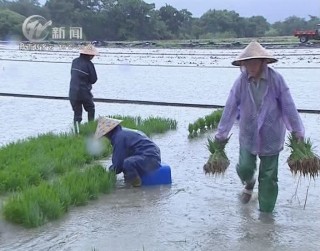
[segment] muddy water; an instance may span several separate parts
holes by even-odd
[[[238,158],[237,125],[232,130],[233,135],[227,149],[231,164],[223,178],[206,177],[202,171],[202,166],[209,156],[205,147],[206,135],[190,141],[187,136],[187,124],[199,117],[208,114],[210,110],[203,109],[152,107],[113,105],[99,105],[100,110],[113,111],[109,114],[126,114],[147,116],[156,114],[178,120],[178,130],[152,138],[158,143],[162,150],[163,161],[170,164],[172,168],[173,185],[169,186],[146,187],[139,189],[128,189],[124,187],[123,177],[118,176],[117,187],[113,194],[103,196],[86,206],[72,209],[64,218],[36,229],[27,230],[10,224],[2,220],[0,224],[0,250],[94,250],[177,250],[302,250],[317,250],[320,244],[318,234],[320,229],[319,210],[319,180],[311,181],[308,195],[306,208],[303,209],[305,198],[309,184],[308,180],[302,179],[295,196],[298,179],[292,176],[285,162],[288,155],[288,148],[281,153],[279,173],[279,196],[275,211],[272,215],[264,215],[259,213],[256,199],[244,206],[237,201],[241,186],[234,169]],[[69,122],[64,118],[69,115],[63,102],[15,99],[5,98],[5,109],[13,111],[18,115],[28,114],[31,118],[42,117],[41,121],[31,123],[25,122],[26,127],[31,127],[40,131],[63,130],[69,128]],[[320,145],[318,134],[320,127],[320,117],[315,115],[302,115],[309,136],[313,136],[316,145]],[[17,127],[25,119],[16,119],[12,124],[11,135],[18,134]],[[35,106],[47,107],[45,109],[34,111]],[[61,112],[49,113],[47,111],[57,110]],[[111,160],[105,160],[107,167]]]
[[[213,136],[212,132],[192,140],[188,139],[187,125],[196,119],[210,113],[210,109],[181,108],[98,103],[97,114],[117,114],[146,117],[155,115],[176,119],[178,123],[178,130],[152,137],[162,149],[162,160],[171,166],[173,183],[169,186],[146,187],[135,189],[128,189],[124,187],[122,175],[118,175],[117,186],[112,194],[103,196],[86,206],[74,208],[60,220],[49,223],[36,229],[25,229],[0,219],[0,250],[63,250],[78,251],[93,250],[130,251],[197,250],[201,251],[224,250],[320,250],[319,234],[320,228],[319,180],[298,179],[292,176],[286,163],[289,152],[286,147],[281,154],[279,168],[279,195],[274,213],[270,215],[259,214],[256,192],[254,198],[248,205],[241,205],[237,199],[242,187],[234,169],[238,156],[238,129],[236,124],[232,130],[232,136],[226,150],[231,163],[224,177],[217,178],[203,175],[202,166],[207,160],[209,154],[205,146],[207,136]],[[116,66],[109,66],[100,70],[101,79],[115,81],[109,87],[101,85],[95,92],[101,97],[133,98],[138,99],[182,102],[213,103],[219,102],[223,104],[231,84],[229,81],[239,72],[232,69],[221,72],[196,68],[183,68],[175,69],[176,75],[171,74],[173,69],[148,67],[132,68],[128,71]],[[72,114],[68,101],[40,100],[0,97],[0,110],[1,118],[0,145],[16,140],[48,131],[58,132],[70,129]],[[30,93],[60,95],[66,91],[63,69],[42,63],[37,63],[38,77],[29,76],[26,86],[24,67],[19,68],[20,77],[9,74],[5,74],[5,81],[1,88],[13,92],[26,91]],[[295,83],[290,86],[298,108],[319,109],[319,103],[317,70],[298,71],[288,69],[283,73]],[[320,116],[301,114],[306,130],[307,136],[312,138],[318,154],[320,154]],[[50,72],[60,72],[49,81]],[[216,85],[216,79],[221,79],[226,85]],[[129,80],[133,80],[135,92],[131,90]],[[11,63],[2,62],[7,70]],[[316,89],[305,88],[306,83]],[[111,160],[104,160],[107,167]],[[158,84],[151,86],[152,79]],[[209,98],[216,95],[220,98]],[[166,89],[171,86],[170,92]]]

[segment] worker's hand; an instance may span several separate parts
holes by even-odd
[[[294,137],[295,138],[296,138],[298,142],[304,142],[304,137],[300,135],[300,134],[296,132],[292,132],[292,134]]]
[[[225,146],[228,142],[231,136],[231,134],[228,138],[224,139],[220,139],[216,137],[215,138],[214,143],[218,145],[220,147],[218,148],[224,149]]]
[[[114,166],[112,164],[109,168],[109,172],[115,172],[116,171]]]
[[[215,138],[215,142],[217,142],[219,144],[226,144],[228,141],[228,139],[221,139]]]
[[[109,167],[109,171],[111,172],[115,172],[116,174],[120,174],[122,171],[119,170],[119,168],[117,168],[112,165]]]

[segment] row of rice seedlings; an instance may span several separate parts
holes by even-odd
[[[320,171],[320,161],[319,156],[316,155],[313,148],[312,143],[310,139],[299,140],[294,134],[289,134],[288,139],[289,142],[285,144],[290,148],[291,153],[287,160],[287,162],[293,175],[297,175],[297,174],[314,178],[319,175]]]
[[[166,132],[169,130],[176,130],[177,126],[177,122],[174,120],[170,119],[166,119],[158,117],[150,117],[146,119],[142,121],[142,122],[137,129],[141,131],[145,132],[146,135],[150,136],[154,134],[161,134]]]
[[[113,115],[114,116],[109,116],[116,119],[122,120],[121,125],[128,128],[134,129],[138,130],[137,129],[141,124],[143,120],[140,115],[135,117],[131,116]]]
[[[60,198],[65,209],[69,204],[69,195],[66,195],[65,191],[72,195],[71,205],[81,205],[86,203],[87,195],[91,199],[97,197],[97,181],[92,181],[90,186],[79,185],[80,178],[76,174],[69,175],[70,173],[81,171],[86,166],[94,161],[110,155],[112,151],[111,145],[107,139],[103,139],[104,146],[102,154],[95,156],[90,155],[87,151],[86,144],[86,137],[92,136],[96,129],[97,121],[80,125],[80,134],[69,133],[55,134],[49,133],[30,138],[6,145],[0,149],[0,193],[11,192],[15,192],[15,200],[18,204],[17,209],[21,208],[25,210],[30,210],[30,213],[26,214],[21,213],[25,225],[36,226],[45,221],[55,218],[53,215],[60,216],[59,212],[54,213],[39,217],[44,214],[38,202],[33,199],[33,193],[37,193],[42,190],[45,191],[43,196],[38,198],[46,198],[45,193],[51,194],[43,187],[52,186],[48,184],[55,184],[55,191],[59,191]],[[153,119],[141,121],[141,118],[125,117],[123,122],[132,125],[128,128],[147,130],[151,134],[153,134],[176,128],[176,121],[158,118],[156,121],[163,125],[162,127],[154,126]],[[18,223],[23,221],[9,216],[11,211],[15,212],[14,207],[6,206],[7,218]],[[69,186],[58,184],[51,181],[59,178],[65,180],[64,184],[75,184]],[[110,183],[105,183],[104,187],[107,191],[110,187]],[[84,192],[83,187],[89,188],[89,192]],[[11,205],[10,200],[6,205]]]
[[[28,227],[36,227],[42,225],[51,220],[54,220],[59,218],[67,212],[71,206],[79,206],[87,204],[89,200],[97,199],[100,193],[109,193],[115,185],[116,178],[114,173],[106,171],[101,165],[95,165],[84,170],[73,170],[64,176],[56,180],[51,183],[43,182],[38,186],[31,187],[20,193],[16,193],[10,196],[8,200],[4,203],[3,212],[6,220]]]
[[[37,185],[43,180],[48,180],[57,175],[61,175],[77,167],[90,163],[97,158],[87,153],[83,137],[74,137],[74,134],[68,133],[56,134],[48,133],[17,142],[8,144],[0,149],[0,155],[1,159],[0,168],[0,193],[16,191],[21,191],[28,187],[28,186]],[[104,141],[105,146],[103,150],[102,156],[108,156],[111,152],[110,142]]]
[[[135,117],[129,116],[113,115],[111,116],[107,116],[112,118],[122,120],[121,125],[124,127],[137,130],[143,131],[146,135],[151,136],[151,135],[164,133],[170,130],[176,130],[177,126],[177,122],[176,120],[158,117],[153,117],[151,116],[143,120],[140,116]],[[92,121],[92,122],[80,125],[80,135],[85,136],[89,136],[93,134],[95,130],[97,125],[97,121]]]
[[[206,116],[203,118],[199,118],[193,123],[189,123],[188,128],[189,133],[189,137],[195,137],[199,135],[201,133],[203,133],[210,129],[216,129],[220,121],[222,115],[223,109],[219,109]]]
[[[80,124],[79,135],[85,137],[89,137],[93,135],[94,135],[97,125],[97,120],[93,120],[95,121],[92,121],[85,123]]]
[[[219,142],[211,138],[208,138],[207,147],[210,152],[210,154],[209,158],[207,162],[203,167],[205,174],[209,174],[216,176],[223,174],[224,174],[227,168],[230,164],[230,162],[225,152],[225,147],[229,140],[231,136],[228,139],[222,142]]]
[[[166,132],[170,130],[176,130],[177,126],[177,122],[176,120],[158,117],[155,117],[151,116],[143,120],[140,116],[136,117],[132,117],[128,116],[124,117],[119,115],[116,115],[111,117],[122,120],[121,125],[128,128],[139,130],[145,133],[146,135],[151,136],[155,134],[161,134]]]

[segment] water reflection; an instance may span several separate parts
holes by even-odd
[[[275,218],[274,214],[270,213],[265,213],[257,211],[257,201],[254,203],[250,202],[246,205],[239,205],[239,210],[241,221],[237,230],[243,235],[238,239],[239,243],[239,250],[272,250],[275,248],[275,244],[279,243],[278,239],[277,228],[275,222]]]

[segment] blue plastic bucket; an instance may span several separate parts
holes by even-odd
[[[162,163],[159,169],[156,170],[141,177],[142,183],[142,185],[146,186],[157,185],[171,184],[172,182],[171,173],[171,169],[169,165],[165,164]]]

